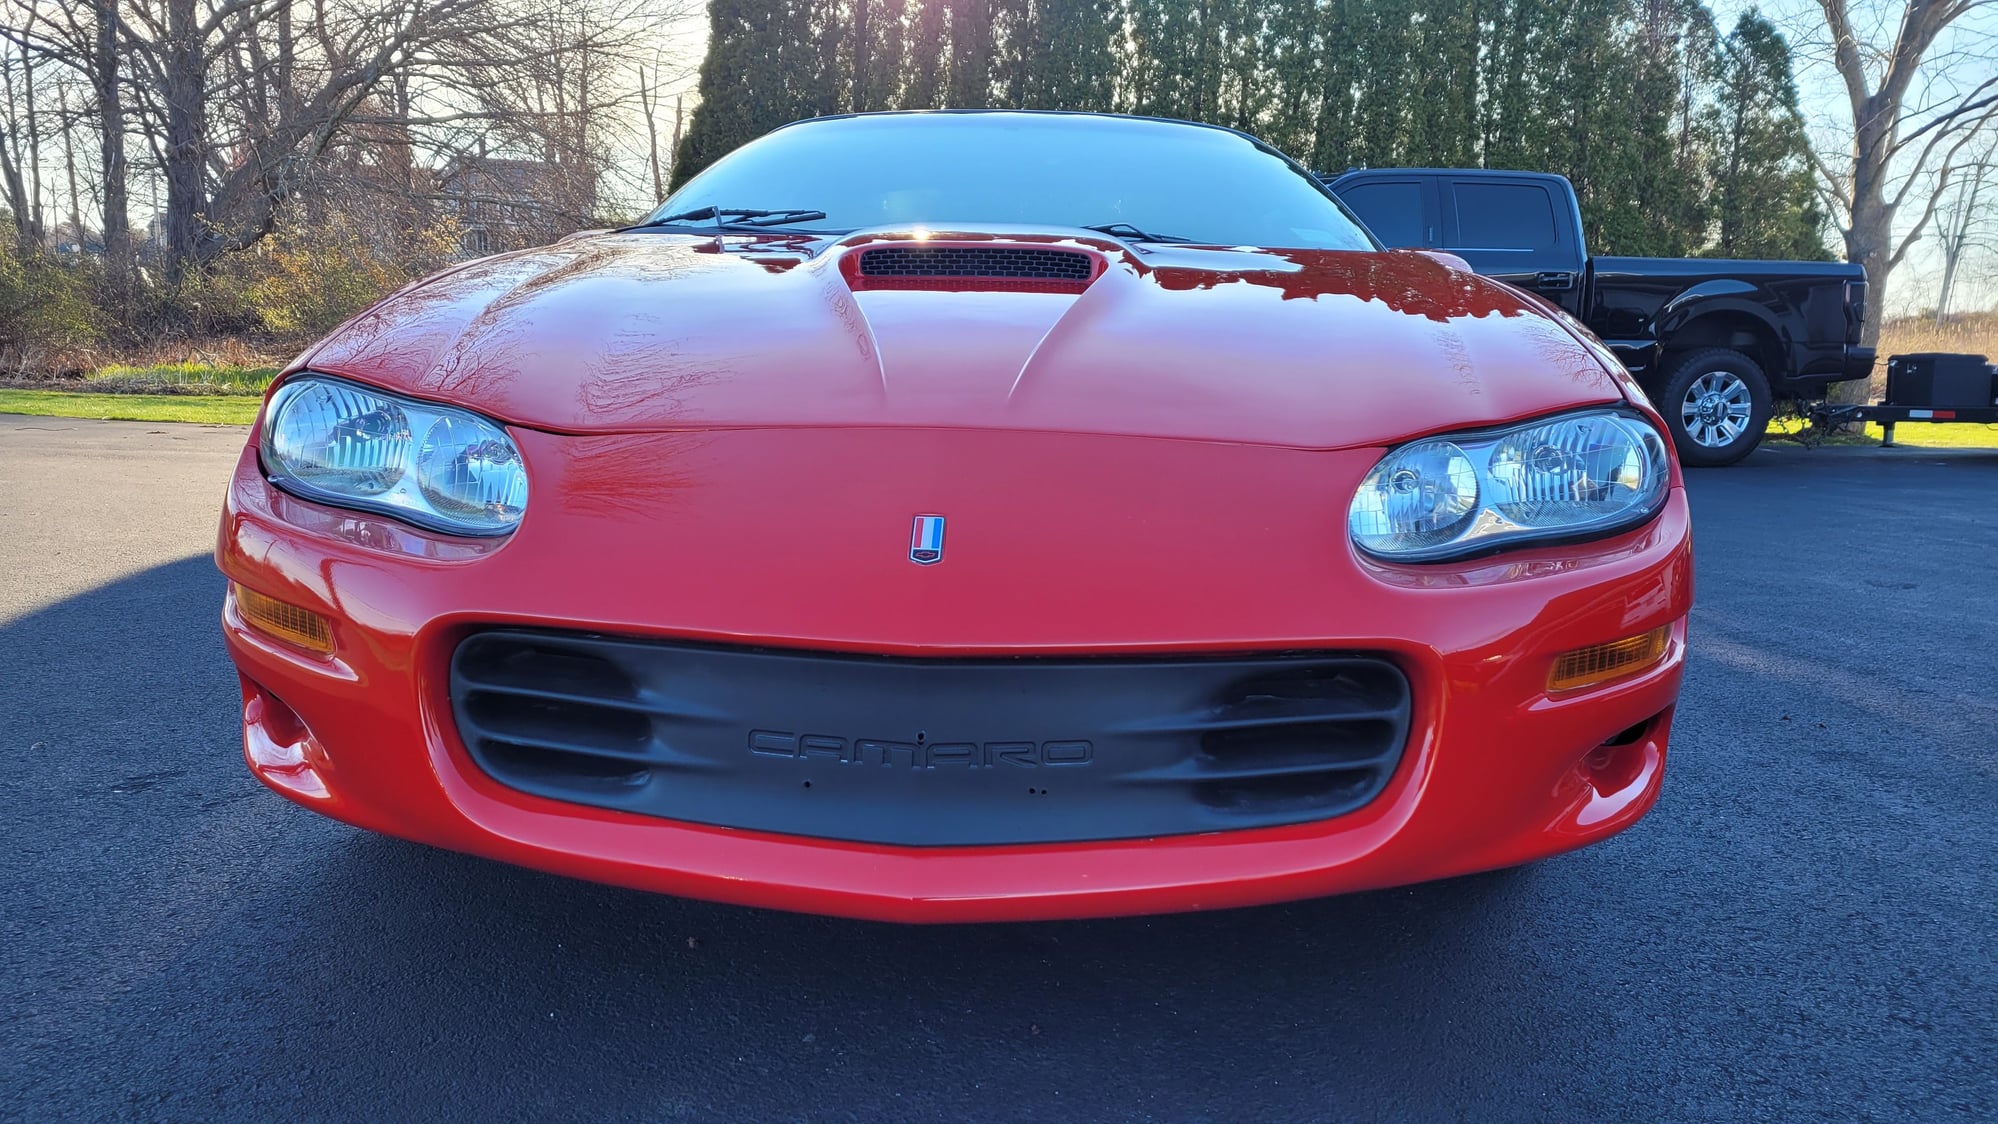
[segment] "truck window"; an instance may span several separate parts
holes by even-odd
[[[1457,181],[1453,183],[1458,235],[1453,249],[1530,251],[1554,249],[1559,244],[1552,197],[1546,189],[1534,184]],[[1362,209],[1362,216],[1371,225],[1372,221]]]
[[[1372,181],[1340,189],[1339,196],[1361,219],[1383,244],[1391,248],[1420,247],[1426,245],[1422,185],[1418,180],[1401,181]]]

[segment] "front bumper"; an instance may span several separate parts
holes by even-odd
[[[1384,887],[1515,864],[1585,845],[1634,823],[1656,801],[1680,678],[1692,570],[1685,500],[1677,489],[1658,520],[1612,541],[1424,568],[1380,568],[1355,557],[1336,530],[1301,529],[1277,551],[1243,541],[1304,509],[1335,511],[1376,455],[1211,445],[1192,456],[1181,442],[970,432],[869,438],[879,457],[839,461],[852,439],[831,432],[576,438],[519,434],[537,484],[536,506],[512,541],[470,543],[296,500],[270,488],[247,449],[229,489],[217,560],[231,580],[332,618],[336,651],[320,658],[264,638],[225,605],[224,636],[243,677],[246,758],[262,781],[304,805],[365,828],[566,875],[734,903],[897,921],[1032,919],[1220,908]],[[1181,657],[1310,652],[1370,652],[1401,671],[1412,699],[1404,748],[1376,795],[1344,814],[1235,831],[918,847],[694,822],[528,793],[482,768],[460,734],[450,689],[452,656],[469,636],[497,628],[554,629],[651,640],[931,659]],[[1668,657],[1645,673],[1589,692],[1549,697],[1544,684],[1559,652],[1671,625]],[[920,569],[899,557],[911,510],[978,512],[952,527],[951,558]],[[840,465],[827,484],[852,500],[835,512],[744,467],[798,462]],[[734,519],[785,527],[786,549],[764,552]],[[993,492],[968,468],[1002,459],[1019,468]],[[713,543],[743,530],[743,552],[686,550],[686,529]],[[852,527],[883,524],[885,561]],[[1275,474],[1301,483],[1282,495],[1249,486]],[[905,467],[928,458],[936,475],[912,483]],[[1078,815],[1115,797],[1094,793]]]

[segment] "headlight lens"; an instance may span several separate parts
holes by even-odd
[[[526,503],[527,479],[519,451],[501,429],[481,419],[449,415],[438,418],[429,428],[417,458],[419,490],[435,511],[461,521],[497,520],[516,525]]]
[[[1369,554],[1396,561],[1437,561],[1529,541],[1610,533],[1646,520],[1662,506],[1670,478],[1663,437],[1642,418],[1598,409],[1490,433],[1416,441],[1391,452],[1365,478],[1349,510],[1349,530],[1356,545]]]
[[[266,418],[262,448],[264,467],[277,485],[310,499],[389,514],[419,525],[457,534],[490,535],[512,532],[524,513],[528,496],[527,474],[518,448],[499,426],[475,414],[392,395],[324,376],[306,375],[288,380],[273,397]]]
[[[360,497],[381,496],[401,479],[408,456],[410,428],[406,415],[395,403],[379,395],[349,385],[317,380],[302,380],[286,398],[281,411],[274,410],[267,446],[297,481],[324,490]]]

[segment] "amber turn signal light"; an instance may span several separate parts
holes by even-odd
[[[1669,624],[1635,636],[1567,652],[1556,659],[1548,679],[1548,691],[1566,691],[1599,685],[1640,672],[1658,663],[1667,651],[1671,628]]]
[[[246,624],[260,632],[289,644],[320,654],[330,654],[333,648],[329,621],[324,617],[298,606],[268,596],[232,582],[233,590],[239,614]]]

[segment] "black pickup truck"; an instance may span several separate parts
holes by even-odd
[[[1390,247],[1428,248],[1456,254],[1475,270],[1543,298],[1567,312],[1597,334],[1634,374],[1666,418],[1684,464],[1714,466],[1737,462],[1759,444],[1777,398],[1821,399],[1830,383],[1866,377],[1873,367],[1874,350],[1859,345],[1867,283],[1861,266],[1836,263],[1606,257],[1589,257],[1574,189],[1562,176],[1539,173],[1438,169],[1371,169],[1324,177],[1328,186]]]

